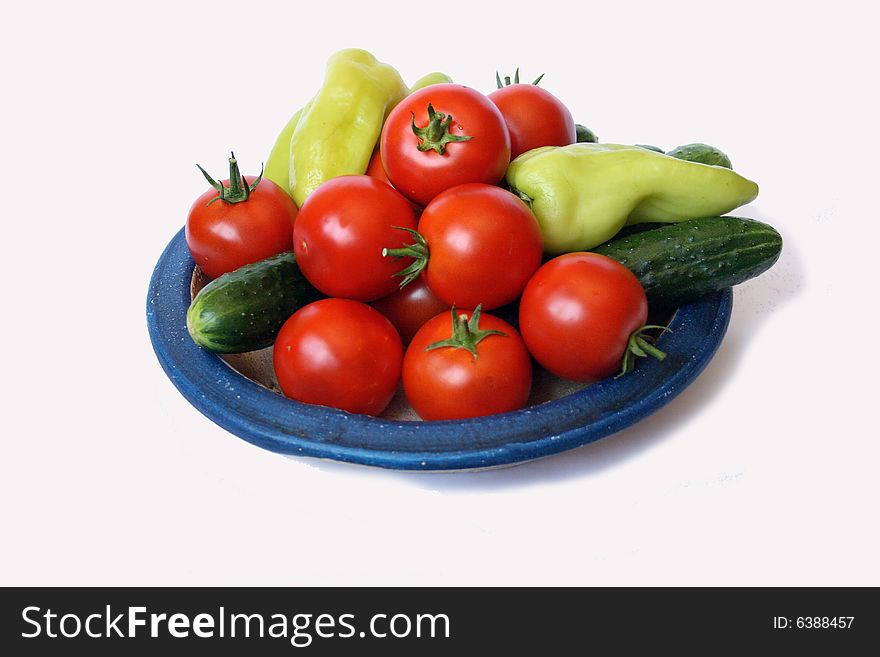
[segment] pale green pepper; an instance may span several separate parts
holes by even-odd
[[[551,254],[590,249],[612,238],[624,225],[648,222],[670,223],[695,218],[722,215],[754,199],[759,192],[756,184],[729,169],[686,161],[634,146],[590,143],[578,143],[562,147],[542,147],[523,154],[510,163],[506,176],[509,187],[529,204],[543,230],[545,250]]]
[[[447,83],[452,83],[451,77],[441,72],[431,72],[420,78],[409,88],[409,93],[412,93],[425,87],[436,84]]]
[[[264,167],[264,177],[272,181],[289,194],[290,144],[291,138],[302,114],[309,106],[311,101],[304,107],[299,109],[291,118],[279,134],[271,150]]]
[[[365,172],[385,119],[390,112],[408,93],[408,88],[394,68],[377,60],[372,54],[360,49],[347,49],[334,54],[327,63],[323,85],[299,117],[291,137],[288,188],[295,203],[300,207],[310,193],[326,180],[339,176]]]

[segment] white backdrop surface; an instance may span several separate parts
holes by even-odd
[[[0,29],[3,60],[2,151],[2,454],[0,468],[0,584],[107,584],[318,585],[322,584],[837,585],[880,584],[878,560],[877,299],[880,232],[876,15],[868,3],[620,3],[613,8],[547,0],[540,3],[435,3],[431,17],[412,3],[26,3],[8,9]],[[654,416],[602,442],[518,468],[475,474],[402,474],[311,460],[293,460],[252,447],[203,418],[173,388],[150,350],[143,306],[152,266],[205,185],[194,162],[220,175],[232,148],[246,171],[256,171],[290,114],[315,93],[330,53],[349,46],[363,47],[397,67],[408,82],[434,69],[489,92],[497,70],[537,76],[605,141],[674,145],[703,140],[728,151],[737,169],[762,185],[759,199],[738,213],[772,223],[786,239],[782,258],[771,272],[737,288],[730,331],[712,364],[688,390]]]

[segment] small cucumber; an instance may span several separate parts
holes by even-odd
[[[779,233],[770,226],[754,220],[727,216],[704,218],[684,221],[614,239],[592,250],[619,261],[636,275],[645,289],[651,307],[671,308],[699,298],[711,292],[737,284],[761,274],[773,265],[781,253],[782,239]]]
[[[666,153],[668,155],[678,159],[710,165],[721,166],[732,170],[732,164],[730,158],[718,148],[702,143],[695,143],[680,146]]]
[[[293,252],[286,252],[243,267],[223,275],[207,284],[192,301],[186,316],[187,327],[192,339],[203,348],[220,353],[240,353],[263,348],[272,344],[284,322],[301,306],[317,298],[318,294],[305,279],[299,270]]]
[[[597,143],[598,139],[595,133],[587,127],[580,124],[575,124],[576,132],[576,139],[577,143]]]

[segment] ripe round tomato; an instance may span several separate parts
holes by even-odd
[[[544,146],[562,146],[576,143],[576,131],[574,119],[567,107],[552,94],[544,89],[533,84],[513,84],[501,88],[493,92],[488,96],[499,109],[504,117],[509,131],[511,143],[511,159],[532,149]]]
[[[479,309],[472,312],[451,310],[434,317],[417,332],[404,357],[403,384],[407,399],[423,420],[459,419],[512,411],[526,406],[531,387],[531,359],[520,336],[510,324],[490,315],[480,315]]]
[[[455,187],[440,194],[426,207],[419,222],[419,232],[426,243],[429,254],[422,274],[429,288],[445,303],[465,308],[474,308],[480,304],[487,310],[499,307],[516,299],[541,263],[543,251],[543,239],[537,220],[524,202],[506,190],[487,184],[473,183]]]
[[[635,275],[615,260],[595,253],[576,252],[563,255],[548,261],[536,272],[524,290],[520,304],[519,319],[522,336],[530,352],[544,368],[561,377],[578,381],[596,381],[619,372],[630,336],[644,325],[647,317],[647,302],[644,290]]]
[[[429,320],[450,307],[436,296],[427,285],[422,277],[418,277],[403,288],[394,293],[373,302],[372,306],[378,310],[389,319],[398,331],[404,344],[409,344],[417,331]]]
[[[393,186],[406,196],[424,208],[441,191],[460,184],[474,182],[497,184],[502,178],[510,161],[510,140],[504,119],[497,107],[484,95],[468,87],[454,84],[436,84],[424,88],[410,95],[395,107],[386,120],[380,140],[381,156],[385,171]]]
[[[322,184],[309,196],[300,210],[293,228],[293,248],[300,269],[313,286],[328,296],[370,301],[390,294],[399,287],[400,279],[394,275],[410,262],[383,257],[383,248],[398,246],[406,242],[407,235],[396,227],[415,229],[417,223],[413,210],[408,201],[388,184],[368,175],[336,177]]]
[[[324,299],[305,306],[292,315],[283,325],[274,345],[273,360],[276,376],[285,396],[302,402],[333,407],[355,413],[378,415],[392,399],[400,379],[403,349],[397,332],[388,320],[377,311],[363,303],[345,299]]]
[[[258,177],[246,176],[244,185],[239,183],[230,190],[230,180],[242,180],[234,156],[230,161],[230,178],[219,183],[213,182],[214,187],[197,198],[190,209],[185,228],[186,241],[194,261],[207,276],[214,278],[243,266],[292,249],[291,226],[297,215],[297,207],[287,193],[270,180],[262,178],[251,192],[250,187],[257,181]],[[217,200],[220,184],[224,187],[224,194],[229,200]],[[246,184],[248,192],[243,192]]]

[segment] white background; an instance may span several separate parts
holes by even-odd
[[[0,467],[0,584],[253,584],[571,584],[878,585],[878,268],[880,169],[878,165],[877,22],[867,3],[695,2],[616,3],[617,9],[545,0],[538,2],[186,3],[16,3],[5,9],[2,30],[2,377],[3,451]],[[739,213],[771,222],[786,238],[783,256],[773,271],[736,289],[733,323],[719,353],[699,380],[656,416],[597,444],[517,468],[478,474],[414,475],[280,456],[253,447],[217,427],[191,407],[166,379],[149,346],[144,301],[152,266],[204,186],[195,162],[221,176],[232,148],[246,171],[256,172],[285,121],[318,87],[328,55],[349,45],[363,47],[397,67],[408,82],[434,69],[489,92],[497,69],[537,76],[605,141],[651,143],[667,148],[693,141],[708,141],[728,151],[737,169],[762,185],[759,200]]]

